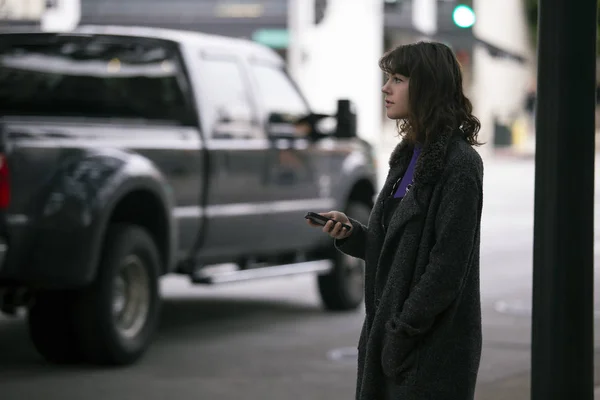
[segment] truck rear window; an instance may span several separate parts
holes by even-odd
[[[176,46],[168,42],[109,36],[88,36],[41,34],[0,34],[0,113],[4,115],[19,115],[159,120],[186,124],[189,119],[189,104],[183,91],[183,76]]]

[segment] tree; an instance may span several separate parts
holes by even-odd
[[[528,19],[531,32],[531,36],[534,43],[537,43],[537,33],[538,11],[538,4],[539,0],[524,0],[526,9],[526,14]],[[597,32],[597,54],[600,55],[600,15],[597,11],[597,23],[598,27]],[[576,7],[576,2],[573,2],[573,6]]]

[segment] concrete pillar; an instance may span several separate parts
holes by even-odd
[[[533,55],[524,8],[521,0],[505,0],[501,1],[473,0],[473,6],[478,19],[473,28],[475,36],[501,48],[528,57],[528,63],[522,66],[513,60],[492,58],[482,46],[476,45],[474,49],[473,60],[474,73],[473,80],[473,101],[476,115],[480,118],[482,125],[480,139],[489,144],[481,149],[484,154],[489,153],[493,146],[493,139],[494,117],[503,123],[510,124],[511,120],[522,109],[525,94],[534,75]]]
[[[67,32],[76,28],[80,22],[81,14],[81,0],[55,0],[48,2],[50,6],[47,8],[41,19],[41,29],[44,31],[59,32]]]
[[[382,102],[381,87],[383,83],[382,74],[378,66],[378,60],[383,52],[383,1],[363,0],[328,0],[324,18],[321,23],[315,26],[314,21],[314,10],[315,0],[289,0],[288,25],[290,29],[290,44],[288,50],[290,71],[315,111],[335,113],[337,99],[344,98],[352,100],[357,107],[359,136],[377,146],[380,140],[382,120]]]
[[[427,40],[427,36],[433,36],[437,31],[437,0],[413,0],[412,9],[412,22],[415,28],[424,35],[419,40]]]

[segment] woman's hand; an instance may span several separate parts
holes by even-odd
[[[324,213],[320,213],[318,214],[327,218],[333,219],[335,221],[328,221],[322,228],[323,232],[327,233],[331,237],[339,240],[344,239],[350,236],[353,230],[352,225],[348,217],[344,213],[337,211],[332,211]],[[307,223],[311,226],[316,227],[321,227],[321,226],[307,219]],[[351,227],[349,231],[341,225],[345,224]]]

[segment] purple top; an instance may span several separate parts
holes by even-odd
[[[413,154],[411,160],[403,177],[394,195],[394,198],[402,198],[406,194],[408,186],[412,183],[416,164],[418,158],[420,154],[422,149],[421,145],[416,145],[414,149]]]

